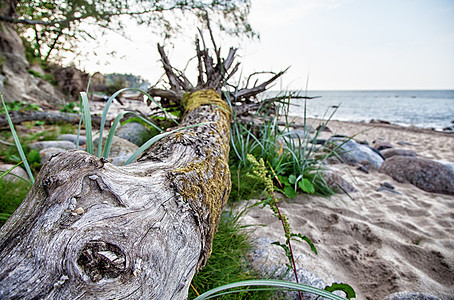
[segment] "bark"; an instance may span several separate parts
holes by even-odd
[[[228,166],[230,111],[217,92],[205,90],[191,93],[186,104],[187,109],[180,126],[186,126],[203,122],[210,123],[180,131],[163,139],[148,149],[136,163],[123,167],[115,167],[106,161],[82,151],[72,151],[55,156],[42,168],[32,189],[20,207],[0,230],[0,298],[44,299],[79,299],[83,298],[110,299],[185,299],[192,277],[197,270],[204,265],[211,251],[212,239],[220,218],[221,210],[227,199],[230,191],[230,176]]]
[[[54,124],[58,122],[70,123],[74,124],[78,124],[80,120],[80,115],[73,113],[67,113],[55,111],[10,111],[9,114],[13,124],[18,124],[27,121],[44,121],[48,124]],[[8,121],[5,114],[0,114],[0,126],[8,126]],[[93,115],[91,116],[92,120],[92,124],[99,126],[101,122],[101,117]]]

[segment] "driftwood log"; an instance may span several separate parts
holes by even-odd
[[[20,207],[0,230],[0,299],[35,299],[79,299],[83,298],[112,299],[185,299],[193,276],[198,269],[204,265],[210,254],[212,239],[218,224],[221,210],[227,200],[230,189],[230,175],[228,165],[230,119],[229,107],[221,99],[219,93],[212,90],[202,90],[191,93],[187,100],[186,111],[181,127],[206,122],[211,123],[180,131],[167,137],[154,145],[134,164],[123,167],[116,167],[104,160],[82,151],[71,151],[55,156],[41,170],[35,184]]]
[[[211,252],[212,240],[230,191],[230,177],[228,161],[232,108],[221,98],[221,89],[228,78],[238,69],[238,64],[229,72],[236,49],[231,49],[226,60],[220,59],[220,50],[215,48],[216,62],[197,44],[200,74],[196,86],[192,86],[185,76],[171,66],[162,48],[158,47],[171,88],[169,93],[155,90],[161,96],[180,103],[185,110],[180,127],[200,124],[169,135],[152,146],[133,164],[117,168],[103,158],[98,158],[83,151],[69,151],[53,157],[41,170],[33,186],[23,203],[3,226],[0,232],[0,299],[186,299],[192,277],[206,262]],[[268,85],[272,81],[267,81],[262,86]]]

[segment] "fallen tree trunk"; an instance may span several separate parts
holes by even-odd
[[[191,93],[186,103],[187,110],[180,126],[186,126],[209,121],[205,125],[189,128],[168,136],[149,148],[136,163],[123,167],[116,167],[104,160],[82,151],[65,152],[54,157],[42,169],[33,187],[20,207],[0,230],[0,298],[44,299],[76,299],[85,298],[120,299],[185,299],[194,273],[205,264],[211,250],[211,242],[219,221],[222,207],[226,203],[230,189],[230,175],[228,167],[230,120],[230,109],[214,90],[203,90]]]
[[[13,124],[18,124],[27,121],[44,121],[48,124],[54,124],[58,122],[77,124],[80,122],[80,114],[72,113],[67,113],[56,111],[10,111],[9,114]],[[8,126],[8,121],[5,114],[0,114],[0,127],[4,126]],[[101,117],[93,115],[91,118],[93,124],[99,127],[101,121]]]

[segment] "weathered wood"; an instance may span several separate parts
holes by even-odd
[[[60,111],[10,111],[9,114],[13,124],[18,124],[27,121],[44,121],[48,124],[54,124],[58,122],[77,124],[80,122],[80,114],[59,112]],[[8,121],[5,114],[0,114],[0,126],[8,126]],[[93,115],[92,118],[92,124],[99,126],[101,122],[101,117]]]
[[[218,94],[212,90],[192,92],[186,103],[187,110],[180,126],[186,126],[208,121],[208,124],[183,130],[163,139],[148,149],[136,163],[123,167],[115,167],[106,161],[82,151],[65,152],[54,157],[41,170],[33,187],[22,204],[0,230],[0,299],[37,299],[185,299],[192,278],[197,269],[204,265],[210,253],[212,239],[218,223],[222,207],[228,198],[230,187],[230,176],[228,166],[230,111]]]

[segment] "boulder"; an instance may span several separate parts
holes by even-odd
[[[55,69],[53,74],[58,83],[59,89],[71,95],[74,99],[78,98],[80,92],[86,91],[89,79],[89,74],[79,70],[74,66],[70,66],[68,67],[64,67]]]
[[[387,159],[393,156],[407,156],[416,157],[417,153],[411,150],[401,149],[394,148],[390,148],[388,149],[380,150],[381,153],[385,159]]]
[[[0,91],[3,95],[6,102],[11,102],[17,100],[23,102],[37,104],[41,106],[49,106],[49,104],[63,104],[65,96],[42,78],[35,77],[27,71],[31,68],[25,56],[25,49],[22,42],[13,25],[3,22],[0,27]]]
[[[17,166],[9,173],[3,177],[2,176],[2,180],[5,180],[11,182],[16,182],[20,180],[21,179],[17,177],[20,177],[26,180],[30,180],[27,173],[24,169],[19,166]],[[3,172],[7,171],[15,166],[14,164],[0,164],[0,174],[5,173]]]
[[[63,134],[59,136],[58,135],[57,140],[64,141],[69,141],[75,144],[76,144],[77,139],[77,135],[75,134]],[[86,137],[82,135],[80,135],[79,138],[79,145],[85,145],[86,143]]]
[[[332,147],[337,150],[336,151],[343,163],[351,165],[356,165],[361,162],[367,161],[370,169],[378,170],[381,166],[384,160],[381,154],[377,150],[370,147],[366,145],[363,145],[351,139],[344,138],[340,137],[331,137],[328,141],[328,143],[332,143]]]
[[[138,146],[140,146],[148,140],[149,134],[148,129],[143,125],[137,122],[130,122],[121,126],[116,130],[115,134],[116,136],[129,141],[130,142]]]
[[[118,166],[123,165],[126,160],[140,147],[126,140],[116,136],[114,136],[112,142],[111,149],[108,158],[111,163]],[[94,153],[97,152],[99,137],[98,137],[93,141],[94,145]],[[107,138],[103,136],[103,145]]]
[[[35,149],[39,151],[40,151],[47,148],[59,148],[67,150],[76,149],[76,145],[72,142],[68,141],[42,141],[40,142],[35,142],[31,143],[28,145],[30,149]]]
[[[67,150],[61,148],[51,147],[49,148],[42,149],[39,153],[41,158],[41,164],[43,165],[49,161],[53,155],[55,155],[59,153],[67,151]]]
[[[395,180],[402,183],[410,183],[423,190],[429,192],[454,195],[454,171],[447,166],[439,162],[421,158],[406,156],[393,156],[386,160],[378,171],[390,176]]]

